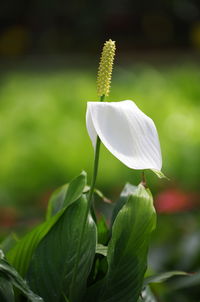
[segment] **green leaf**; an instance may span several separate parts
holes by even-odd
[[[136,302],[138,299],[142,289],[144,276],[147,265],[147,255],[150,237],[153,230],[154,230],[156,223],[156,214],[153,205],[153,200],[150,191],[140,184],[134,192],[134,193],[129,196],[125,204],[119,212],[115,220],[112,230],[112,237],[109,243],[108,248],[107,261],[108,259],[108,271],[104,281],[100,296],[98,301],[103,302]]]
[[[64,207],[68,206],[79,198],[82,194],[86,185],[87,181],[87,175],[85,171],[81,171],[83,172],[77,177],[72,180],[69,184],[65,184],[65,185],[59,188],[54,192],[49,201],[47,212],[47,219],[48,219],[52,216],[53,216],[60,210]]]
[[[175,276],[188,276],[189,274],[185,272],[181,271],[168,271],[170,272],[166,272],[158,274],[151,276],[145,278],[144,281],[143,285],[145,286],[152,283],[160,283],[165,281]]]
[[[132,185],[128,183],[127,183],[123,189],[121,193],[119,198],[115,204],[115,206],[113,211],[112,220],[112,224],[113,224],[118,213],[124,205],[126,202],[128,197],[132,194],[137,190],[137,186]]]
[[[87,175],[85,171],[81,171],[83,172],[77,177],[71,181],[67,190],[66,195],[64,202],[64,207],[72,203],[81,197],[82,194],[87,183]]]
[[[35,228],[21,239],[16,244],[11,250],[10,249],[6,255],[9,262],[15,267],[22,277],[25,277],[31,259],[34,251],[39,243],[42,239],[49,231],[52,227],[62,215],[67,206],[68,206],[74,202],[80,197],[80,195],[84,188],[86,181],[86,173],[83,171],[80,175],[73,180],[69,185],[65,185],[57,190],[53,195],[54,196],[50,199],[50,203],[48,211],[48,220]],[[51,215],[55,215],[52,218]]]
[[[22,239],[18,241],[14,247],[10,250],[7,252],[6,256],[10,264],[15,267],[15,269],[19,272],[22,277],[25,277],[28,267],[34,251],[41,240],[49,231],[51,228],[60,217],[63,214],[64,210],[58,213],[58,214],[42,224],[33,229],[32,231],[25,235]]]
[[[31,261],[28,278],[31,288],[48,302],[65,301],[64,296],[72,302],[78,302],[84,294],[87,282],[87,278],[90,272],[95,254],[96,242],[96,227],[91,217],[87,210],[87,200],[83,194],[77,201],[70,205],[62,216],[53,227],[50,231],[43,239],[38,246]]]
[[[11,283],[6,277],[4,274],[0,273],[0,301],[3,302],[13,302],[15,301],[14,297],[14,293],[12,284]]]
[[[6,280],[10,282],[10,284],[11,284],[20,290],[23,294],[23,295],[27,297],[29,301],[34,302],[42,302],[43,300],[42,298],[35,294],[31,291],[26,283],[18,273],[6,260],[3,256],[3,254],[1,254],[0,263],[0,269],[1,279],[3,276],[5,281]],[[7,296],[8,298],[8,294],[10,294],[10,300],[6,300],[10,302],[15,301],[11,299],[13,299],[12,291],[9,293],[7,292],[12,288],[9,288],[8,284],[5,284],[4,282],[4,288],[6,285]],[[0,288],[2,288],[2,283],[0,283],[1,284]],[[4,292],[5,294],[5,289]]]

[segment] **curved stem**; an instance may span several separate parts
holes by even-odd
[[[96,181],[98,170],[99,159],[100,147],[101,142],[99,137],[97,136],[95,151],[94,163],[93,174],[91,183],[90,190],[88,198],[88,213],[90,208],[91,207],[92,199],[95,187]],[[103,102],[105,98],[105,95],[104,95],[100,97],[100,102]]]

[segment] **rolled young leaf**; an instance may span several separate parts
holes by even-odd
[[[98,302],[137,302],[138,299],[143,287],[143,282],[147,264],[147,255],[150,237],[153,230],[154,230],[156,223],[156,214],[153,205],[153,200],[150,191],[140,184],[134,192],[134,193],[128,196],[126,203],[118,213],[112,228],[112,237],[110,242],[109,242],[107,255],[108,265],[108,269],[107,274],[101,285],[101,289],[98,288],[99,296]]]
[[[97,135],[99,136],[102,142],[111,153],[123,163],[130,168],[135,169],[150,169],[155,172],[160,172],[162,165],[162,160],[159,140],[157,131],[153,120],[146,115],[137,107],[135,103],[129,100],[118,102],[88,102],[87,105],[86,121],[88,133],[92,141],[93,146],[95,147]]]

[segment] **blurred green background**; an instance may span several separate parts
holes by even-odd
[[[1,80],[1,88],[0,92],[1,104],[0,110],[1,128],[0,138],[1,146],[0,195],[2,203],[28,203],[35,197],[67,181],[84,169],[90,174],[92,169],[93,153],[92,147],[88,137],[85,125],[85,114],[87,101],[93,101],[98,100],[96,93],[96,68],[79,69],[70,67],[62,70],[41,71],[19,70],[7,72]],[[198,66],[192,65],[163,66],[141,65],[117,66],[114,71],[111,93],[107,100],[116,101],[131,99],[148,115],[153,118],[158,128],[163,154],[163,171],[174,181],[185,189],[192,190],[198,190],[200,173],[199,169],[200,163],[199,153],[200,149],[200,140],[199,133],[200,127],[199,120],[200,106],[199,108],[200,88],[199,83],[200,73]],[[126,180],[136,182],[138,173],[128,169],[102,148],[101,161],[98,182],[100,187],[121,187]],[[164,183],[152,174],[150,179],[156,187]]]
[[[68,181],[83,169],[87,171],[90,179],[93,162],[93,150],[85,126],[85,116],[87,101],[96,101],[96,66],[80,68],[70,66],[62,69],[40,70],[33,70],[19,69],[5,72],[1,80],[0,98],[1,98],[0,110],[1,130],[0,134],[1,150],[0,193],[1,204],[16,204],[27,206],[56,187]],[[160,64],[156,66],[153,62],[140,64],[136,63],[120,65],[116,63],[113,76],[111,93],[106,101],[134,100],[139,107],[154,120],[159,133],[163,156],[163,171],[169,177],[170,181],[160,180],[152,173],[148,173],[148,184],[156,190],[174,185],[186,191],[199,192],[200,164],[200,125],[199,120],[200,108],[199,104],[200,94],[200,73],[199,66],[193,62],[185,64],[181,63],[168,66]],[[102,147],[98,182],[98,186],[109,194],[113,190],[119,190],[126,181],[137,183],[140,176],[140,172],[128,169]]]
[[[149,262],[152,270],[157,272],[172,269],[178,269],[196,273],[190,282],[182,280],[153,288],[163,302],[198,302],[200,294],[200,188],[199,184],[200,174],[200,13],[200,4],[198,0],[126,1],[115,0],[105,1],[49,1],[22,1],[7,0],[1,3],[0,18],[0,236],[4,237],[12,231],[16,230],[23,233],[43,218],[48,199],[55,188],[69,181],[83,170],[87,171],[90,183],[93,164],[93,149],[86,130],[85,119],[87,101],[97,101],[96,88],[96,76],[101,49],[105,40],[110,38],[116,40],[117,50],[110,95],[106,101],[133,100],[143,111],[153,119],[157,127],[160,139],[163,157],[163,171],[171,180],[160,180],[151,171],[147,172],[147,182],[153,193],[158,214],[158,226],[153,237]],[[111,201],[115,201],[126,181],[136,185],[140,182],[142,172],[129,169],[116,159],[102,145],[97,186]]]

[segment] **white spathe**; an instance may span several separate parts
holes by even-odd
[[[97,135],[108,150],[123,163],[130,168],[135,169],[151,169],[158,172],[161,170],[162,164],[162,159],[158,134],[153,120],[143,113],[136,105],[133,101],[127,100],[126,101],[116,102],[88,102],[87,105],[86,122],[88,133],[95,149]]]

